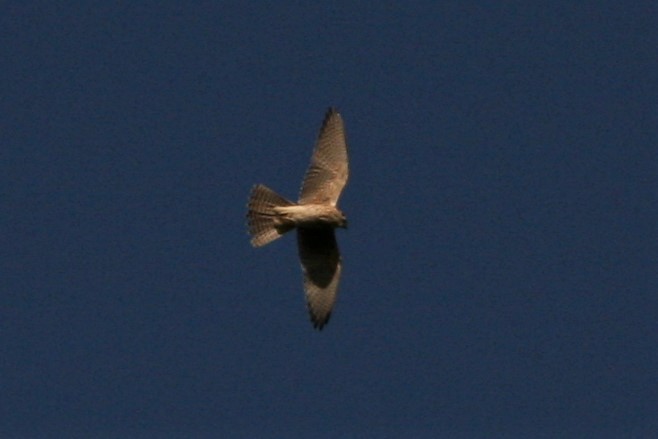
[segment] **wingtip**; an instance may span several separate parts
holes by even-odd
[[[331,312],[322,318],[318,318],[318,317],[313,315],[312,313],[310,316],[310,320],[313,325],[313,328],[319,331],[323,331],[322,330],[328,323],[330,319],[331,315]]]
[[[335,118],[342,119],[341,115],[336,107],[330,106],[327,110],[325,116],[323,120],[321,129],[320,131],[324,130],[326,126],[330,123],[331,120]]]

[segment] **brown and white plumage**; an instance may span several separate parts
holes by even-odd
[[[348,178],[348,161],[344,125],[340,114],[331,107],[327,112],[321,128],[309,167],[305,175],[298,204],[292,203],[263,185],[256,185],[252,191],[248,207],[248,223],[252,245],[258,247],[271,242],[293,228],[297,228],[298,250],[304,276],[304,287],[307,305],[311,320],[315,328],[320,329],[328,322],[336,300],[338,285],[342,268],[341,259],[334,232],[335,227],[347,227],[346,218],[336,205]]]
[[[339,197],[348,179],[348,161],[344,125],[340,114],[330,108],[326,115],[320,131],[310,165],[305,175],[299,199],[299,204],[329,204],[336,206]]]
[[[252,236],[251,242],[254,247],[260,247],[278,238],[294,227],[280,223],[273,211],[275,207],[295,205],[294,203],[284,198],[265,186],[260,184],[253,187],[248,206],[248,222],[249,232]]]

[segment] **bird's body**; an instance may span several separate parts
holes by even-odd
[[[336,206],[339,196],[347,181],[348,175],[347,147],[342,119],[339,113],[331,107],[325,117],[311,161],[303,182],[299,202],[295,204],[263,185],[255,185],[250,196],[247,217],[252,246],[259,247],[265,245],[293,229],[297,229],[298,249],[304,275],[304,286],[307,304],[314,327],[321,329],[328,322],[336,299],[342,264],[333,229],[347,227],[346,217]]]
[[[277,215],[277,219],[283,223],[292,225],[295,227],[312,228],[331,227],[346,227],[347,221],[343,213],[334,206],[322,204],[308,204],[304,205],[296,205],[275,207],[274,211]]]

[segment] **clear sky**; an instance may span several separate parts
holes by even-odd
[[[428,437],[657,437],[658,386],[656,353],[657,229],[657,14],[655,2],[352,2],[109,2],[11,1],[0,5],[0,438]],[[251,186],[260,182],[295,200],[324,114],[328,106],[338,106],[347,127],[351,176],[340,202],[351,228],[337,232],[344,263],[339,299],[330,324],[321,332],[313,330],[306,312],[294,234],[257,250],[249,246],[244,209]]]

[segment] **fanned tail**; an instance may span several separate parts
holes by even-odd
[[[248,205],[248,211],[247,215],[249,232],[252,237],[251,244],[255,247],[259,247],[267,244],[278,238],[293,228],[293,226],[287,224],[283,224],[278,220],[276,212],[274,210],[275,207],[295,205],[296,204],[284,198],[265,186],[260,184],[253,187]]]

